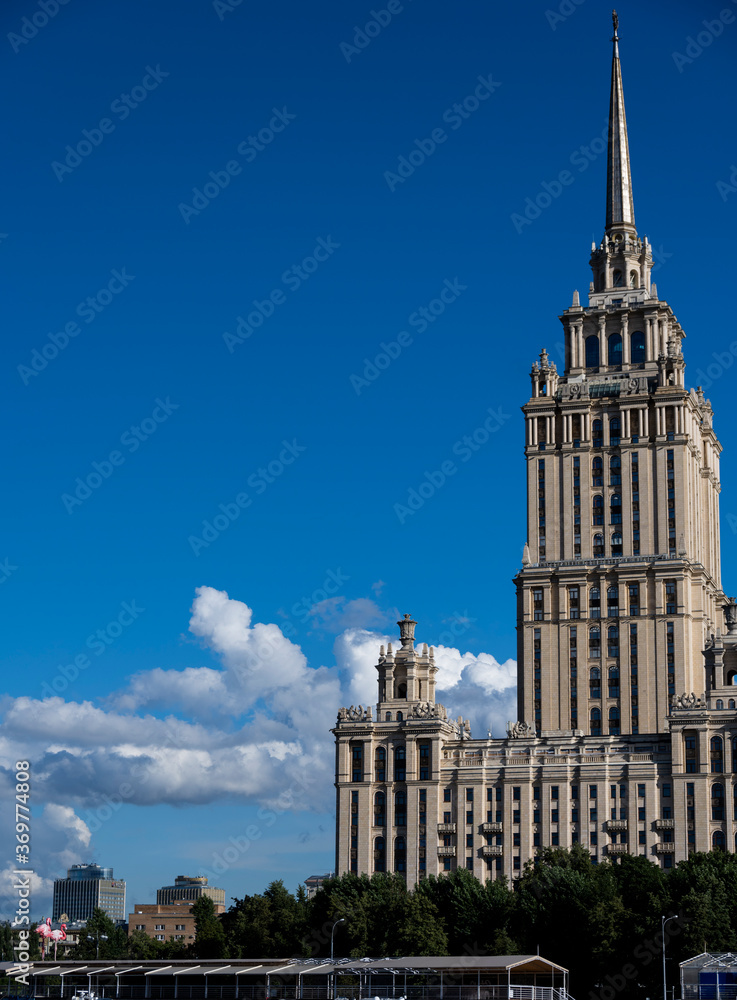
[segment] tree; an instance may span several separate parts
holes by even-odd
[[[195,918],[195,940],[192,947],[193,957],[202,958],[224,958],[226,951],[226,939],[223,926],[215,912],[213,900],[209,897],[203,896],[193,904],[192,911]]]

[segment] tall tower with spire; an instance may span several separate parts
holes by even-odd
[[[682,341],[685,335],[671,307],[660,299],[652,279],[651,244],[637,233],[619,48],[618,23],[615,12],[608,139],[605,229],[602,241],[591,248],[588,306],[580,306],[578,291],[560,319],[565,331],[565,367],[561,374],[544,350],[531,369],[531,397],[525,405],[528,512],[524,565],[516,579],[518,599],[519,716],[539,732],[578,731],[592,736],[665,732],[670,699],[676,692],[704,690],[702,647],[722,617],[719,548],[719,444],[712,427],[712,409],[700,389],[686,389]]]

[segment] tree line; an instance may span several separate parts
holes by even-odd
[[[332,927],[336,957],[362,957],[539,954],[570,970],[570,992],[579,1000],[630,1000],[662,997],[662,916],[671,917],[665,932],[669,984],[678,987],[678,963],[703,952],[737,951],[737,855],[721,852],[697,853],[668,872],[643,857],[626,855],[594,866],[586,849],[576,845],[570,849],[544,848],[511,885],[503,878],[482,883],[466,870],[428,877],[410,889],[400,874],[344,875],[327,880],[309,900],[302,885],[293,895],[277,880],[262,893],[235,898],[229,910],[217,916],[211,900],[205,897],[194,903],[196,934],[191,944],[173,940],[161,943],[136,930],[129,936],[99,909],[88,923],[87,934],[100,937],[100,959],[190,959],[329,958]],[[82,960],[95,959],[97,944],[85,937],[67,957]],[[4,960],[9,940],[0,933]]]

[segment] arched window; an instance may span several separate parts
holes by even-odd
[[[407,686],[406,682],[401,682],[397,684],[397,689],[396,698],[406,699],[407,695]]]
[[[622,271],[618,269],[613,271],[612,281],[613,287],[623,287],[623,275]]]
[[[603,496],[599,495],[594,495],[592,502],[592,511],[593,509],[592,517],[594,525],[603,525],[604,521],[604,505]]]
[[[378,747],[375,752],[374,768],[375,772],[374,778],[376,781],[383,782],[386,780],[386,751],[384,747]]]
[[[377,872],[385,872],[386,868],[386,858],[385,841],[384,837],[376,837],[374,843],[374,870]]]
[[[610,485],[621,485],[621,460],[618,455],[614,455],[610,460]]]
[[[592,486],[603,486],[603,463],[601,457],[595,457],[592,462]]]
[[[623,537],[621,533],[617,531],[612,536],[612,546],[611,555],[614,557],[618,557],[623,555]]]
[[[595,736],[601,736],[601,711],[597,708],[591,709],[590,718],[590,735]]]
[[[374,826],[385,826],[386,822],[386,797],[384,792],[378,791],[374,797]]]
[[[630,288],[637,288],[639,285],[639,274],[635,269],[630,272]]]
[[[712,850],[717,851],[726,851],[725,839],[725,835],[723,831],[715,831],[712,836]]]
[[[400,711],[398,711],[397,714],[397,721],[403,721],[403,713]]]
[[[714,783],[711,788],[711,806],[712,820],[723,821],[725,817],[724,798],[724,789],[723,785],[719,783]]]
[[[615,666],[611,666],[608,670],[608,697],[618,699],[620,696],[620,676],[619,667]]]
[[[691,731],[684,731],[684,744],[686,773],[692,774],[697,773],[699,768],[698,751],[698,733]]]
[[[599,419],[597,419],[592,422],[592,443],[593,447],[603,447],[603,422]]]
[[[620,735],[620,711],[618,707],[611,707],[609,710],[609,734],[617,736]]]
[[[735,709],[736,705],[735,704],[735,699],[729,699],[728,705],[729,709]]]
[[[621,497],[617,492],[611,495],[610,504],[610,523],[615,525],[622,523],[622,504]]]
[[[619,626],[609,626],[607,630],[607,655],[611,658],[618,658],[620,654],[619,651]],[[617,672],[617,687],[619,686],[618,671]],[[618,694],[614,695],[610,693],[610,697],[618,697]],[[617,668],[610,668],[610,685],[611,683],[611,669]]]
[[[391,712],[387,712],[386,715],[386,721],[392,721],[392,714]]]
[[[718,710],[723,709],[724,705],[723,700],[721,699],[717,699],[716,704],[716,709]]]
[[[622,364],[622,337],[620,333],[614,333],[608,339],[608,364],[614,366],[618,366]]]
[[[406,826],[406,792],[400,791],[395,793],[395,805],[394,824],[397,826]]]
[[[394,868],[396,872],[402,872],[406,871],[406,843],[405,838],[400,836],[395,839],[395,864]]]
[[[607,617],[619,617],[619,588],[616,586],[612,586],[607,589]]]
[[[601,609],[600,594],[600,590],[596,587],[592,587],[589,592],[589,616],[592,618],[599,618]]]
[[[641,331],[636,331],[631,334],[630,344],[631,346],[631,359],[632,363],[644,363],[646,359],[645,342],[645,334]]]
[[[723,743],[722,738],[718,736],[714,736],[710,741],[710,765],[711,773],[722,773],[724,769],[723,764]]]
[[[604,535],[596,533],[593,538],[593,557],[604,557]]]
[[[619,417],[612,417],[609,422],[609,442],[611,446],[617,446],[620,444],[621,434],[621,421]]]
[[[600,348],[598,335],[589,335],[585,341],[585,360],[587,368],[599,367],[599,356]]]
[[[590,669],[589,678],[589,697],[597,700],[601,698],[601,671],[599,667],[594,667]]]
[[[406,749],[404,745],[399,745],[395,747],[394,754],[394,781],[402,781],[402,782],[406,780]]]

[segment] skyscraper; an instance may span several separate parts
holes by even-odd
[[[637,234],[617,30],[615,14],[610,101],[605,227],[602,242],[591,247],[588,306],[581,306],[579,292],[560,318],[565,332],[565,362],[561,374],[544,349],[531,369],[531,397],[524,405],[527,478],[527,545],[516,581],[518,637],[518,720],[502,740],[473,740],[466,720],[449,721],[445,708],[435,703],[436,668],[431,648],[414,649],[414,620],[400,621],[401,648],[380,650],[377,709],[342,708],[336,726],[337,872],[400,871],[412,882],[426,874],[466,867],[482,879],[494,874],[513,877],[540,846],[586,845],[594,860],[627,852],[646,855],[667,869],[694,850],[737,849],[737,796],[722,774],[737,768],[737,608],[721,591],[719,521],[719,444],[712,425],[713,410],[700,389],[686,389],[681,325],[652,282],[652,247]]]
[[[100,908],[115,922],[124,923],[126,919],[125,897],[126,889],[126,881],[113,878],[113,869],[91,864],[77,864],[68,869],[67,878],[55,880],[53,896],[53,920],[58,922],[65,914],[68,922],[85,921],[91,917],[95,908]]]

